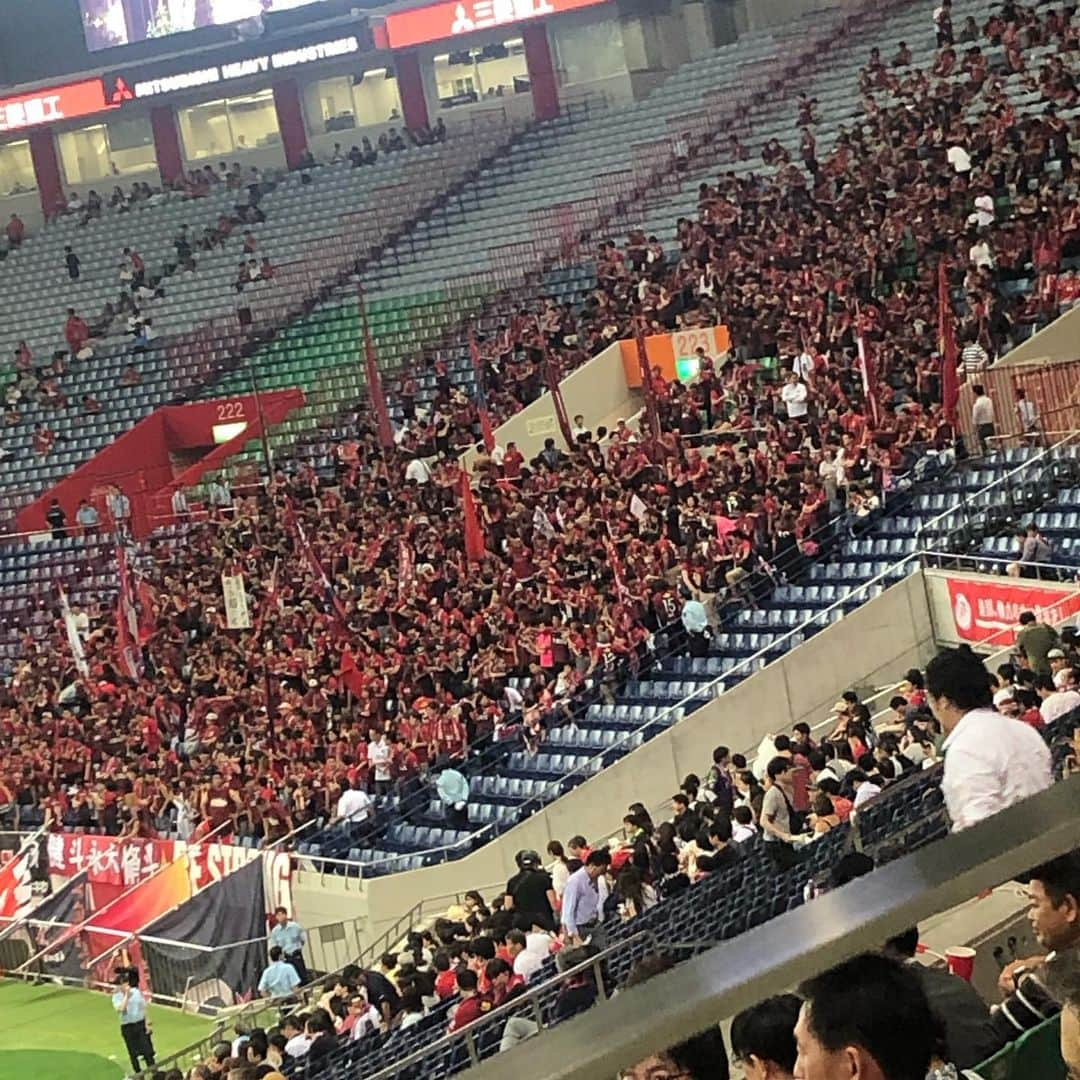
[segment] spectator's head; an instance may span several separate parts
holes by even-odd
[[[505,938],[508,953],[512,959],[525,950],[526,946],[526,934],[517,928],[508,932]]]
[[[611,863],[611,855],[607,849],[603,848],[590,853],[585,861],[585,869],[588,876],[594,881],[598,880],[607,870]]]
[[[576,835],[568,840],[568,848],[571,855],[575,858],[584,861],[589,851],[588,846],[584,837],[580,835]]]
[[[708,835],[710,845],[717,850],[722,850],[732,839],[732,826],[730,820],[726,817],[718,817],[709,828]]]
[[[714,749],[712,758],[714,766],[718,769],[726,769],[730,762],[731,757],[729,747],[722,745]]]
[[[837,966],[806,983],[800,990],[804,999],[795,1030],[798,1054],[794,1074],[803,1080],[924,1080],[936,1046],[939,1027],[917,975],[896,961],[880,955],[864,954]]]
[[[283,951],[281,947],[275,946],[269,950],[269,957],[271,962],[277,962],[281,960],[283,955]]]
[[[467,968],[459,968],[456,974],[456,979],[459,991],[464,996],[472,996],[477,992],[478,982],[477,973]]]
[[[792,765],[789,759],[778,756],[769,761],[766,771],[768,779],[773,783],[785,783],[788,778]]]
[[[731,1033],[731,1050],[733,1059],[741,1064],[746,1080],[791,1080],[797,1054],[794,1031],[801,1007],[801,1000],[793,993],[770,998],[738,1014],[732,1022]]]
[[[286,908],[280,906],[275,909],[274,915],[277,925],[281,926],[285,926],[289,920]]]
[[[950,732],[965,714],[975,709],[992,707],[992,695],[990,679],[981,659],[969,647],[942,650],[927,665],[926,678],[928,699],[933,713],[945,731]]]
[[[1080,848],[1041,865],[1031,872],[1027,889],[1030,903],[1028,917],[1035,935],[1042,946],[1049,950],[1060,950],[1080,946]]]
[[[1020,626],[1026,626],[1034,624],[1037,621],[1034,612],[1030,611],[1023,611],[1018,618],[1018,622]]]
[[[702,1033],[639,1062],[632,1068],[623,1072],[622,1076],[628,1080],[656,1080],[661,1077],[668,1077],[672,1080],[729,1080],[730,1070],[721,1032],[718,1027],[711,1027]],[[624,985],[630,988],[667,971],[674,965],[669,955],[654,953],[642,957],[630,972]]]
[[[751,808],[745,805],[735,806],[732,812],[733,821],[742,826],[750,826],[753,822],[753,813]]]

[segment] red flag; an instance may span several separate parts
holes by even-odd
[[[141,673],[141,657],[137,647],[140,635],[139,625],[133,597],[127,563],[126,552],[122,546],[117,546],[116,551],[119,585],[117,601],[117,647],[121,666],[131,679],[137,679]]]
[[[642,325],[639,321],[635,326],[635,338],[647,418],[653,439],[658,440],[660,436],[660,426],[655,393],[647,352],[644,331]]]
[[[482,561],[486,554],[485,539],[478,515],[468,473],[462,470],[460,477],[460,491],[463,511],[464,525],[465,552],[467,557],[471,561]]]
[[[609,538],[604,538],[605,552],[612,570],[614,581],[619,602],[626,604],[629,600],[629,595],[627,589],[621,560],[615,546]]]
[[[955,427],[957,420],[957,406],[959,397],[958,356],[954,317],[948,280],[948,271],[944,258],[938,263],[938,288],[939,340],[942,405],[947,421]]]
[[[559,383],[558,373],[550,353],[545,348],[544,363],[544,368],[546,379],[560,430],[568,449],[573,449],[573,437]]]
[[[153,609],[154,601],[154,593],[148,584],[142,577],[137,578],[136,594],[139,608],[138,615],[139,637],[140,643],[146,643],[153,635],[156,628]]]
[[[344,622],[346,618],[346,613],[339,597],[319,558],[308,539],[290,498],[286,497],[285,510],[286,523],[295,534],[297,549],[314,576],[328,607],[332,609],[339,621]]]
[[[408,540],[400,539],[399,546],[398,595],[401,600],[410,590],[414,579],[415,557],[413,549]]]
[[[470,329],[469,336],[469,348],[470,358],[476,380],[477,396],[477,407],[484,445],[487,452],[492,453],[496,445],[496,441],[486,400],[481,357],[474,333]]]
[[[346,646],[341,658],[339,674],[345,686],[353,695],[358,697],[362,695],[366,682],[364,675],[357,664],[356,659],[350,647]]]
[[[867,405],[868,418],[875,429],[880,423],[880,406],[877,394],[876,364],[873,356],[866,343],[863,333],[862,317],[856,304],[856,339],[859,370],[863,389]]]
[[[362,287],[358,285],[358,301],[362,324],[364,343],[366,377],[370,399],[375,413],[380,444],[385,448],[393,447],[393,433],[374,348],[370,333]]]

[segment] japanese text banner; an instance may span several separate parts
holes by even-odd
[[[385,30],[389,47],[398,49],[508,25],[535,18],[555,15],[598,4],[605,0],[446,0],[442,2],[387,15],[385,22]]]
[[[950,576],[947,580],[950,603],[956,635],[961,641],[990,644],[1003,647],[1015,644],[1019,615],[1025,611],[1032,611],[1043,621],[1056,626],[1080,613],[1080,591],[1073,587],[1034,586],[1018,582],[1010,584],[1002,581]]]

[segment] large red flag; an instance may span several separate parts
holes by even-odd
[[[857,304],[856,311],[857,354],[860,375],[867,406],[867,414],[871,424],[876,429],[880,423],[880,405],[877,394],[877,383],[875,359],[866,342],[863,332],[863,320]]]
[[[482,561],[486,554],[485,539],[478,515],[468,473],[462,470],[460,477],[460,490],[463,510],[464,526],[465,554],[470,561]]]
[[[358,285],[358,302],[361,319],[364,342],[366,377],[369,395],[376,418],[380,443],[385,449],[393,446],[393,433],[384,392],[378,368],[376,355],[370,332],[362,287]]]
[[[474,333],[470,329],[469,338],[469,350],[471,363],[474,371],[477,391],[477,407],[484,445],[489,454],[494,451],[496,444],[495,436],[487,406],[481,357]]]
[[[356,661],[350,646],[346,646],[342,654],[339,673],[343,683],[354,696],[358,697],[362,695],[366,680]]]
[[[142,673],[141,654],[138,647],[140,632],[127,562],[126,552],[122,546],[117,546],[116,553],[119,587],[117,599],[117,648],[121,665],[125,673],[132,679],[137,679]]]
[[[655,392],[648,357],[643,325],[639,321],[635,326],[635,338],[647,418],[652,438],[657,441],[660,436],[660,425]]]
[[[560,386],[557,368],[550,353],[545,347],[544,354],[544,371],[560,431],[568,449],[573,450],[573,436]]]
[[[955,327],[948,277],[948,269],[943,258],[938,265],[939,346],[941,367],[941,385],[942,405],[946,419],[955,427],[957,420],[957,406],[959,397],[958,356]]]

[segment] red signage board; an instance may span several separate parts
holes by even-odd
[[[15,131],[41,124],[90,115],[114,106],[106,101],[103,81],[100,77],[0,99],[0,133]]]
[[[1057,625],[1080,614],[1080,590],[1066,586],[1057,587],[1028,585],[1020,582],[1010,582],[949,576],[947,580],[956,635],[963,641],[1005,647],[1015,644],[1019,614],[1029,610],[1051,625]]]
[[[601,3],[605,0],[445,0],[438,3],[390,14],[385,18],[385,30],[389,47],[397,49],[437,41],[478,31],[513,25],[525,20],[560,14]]]

